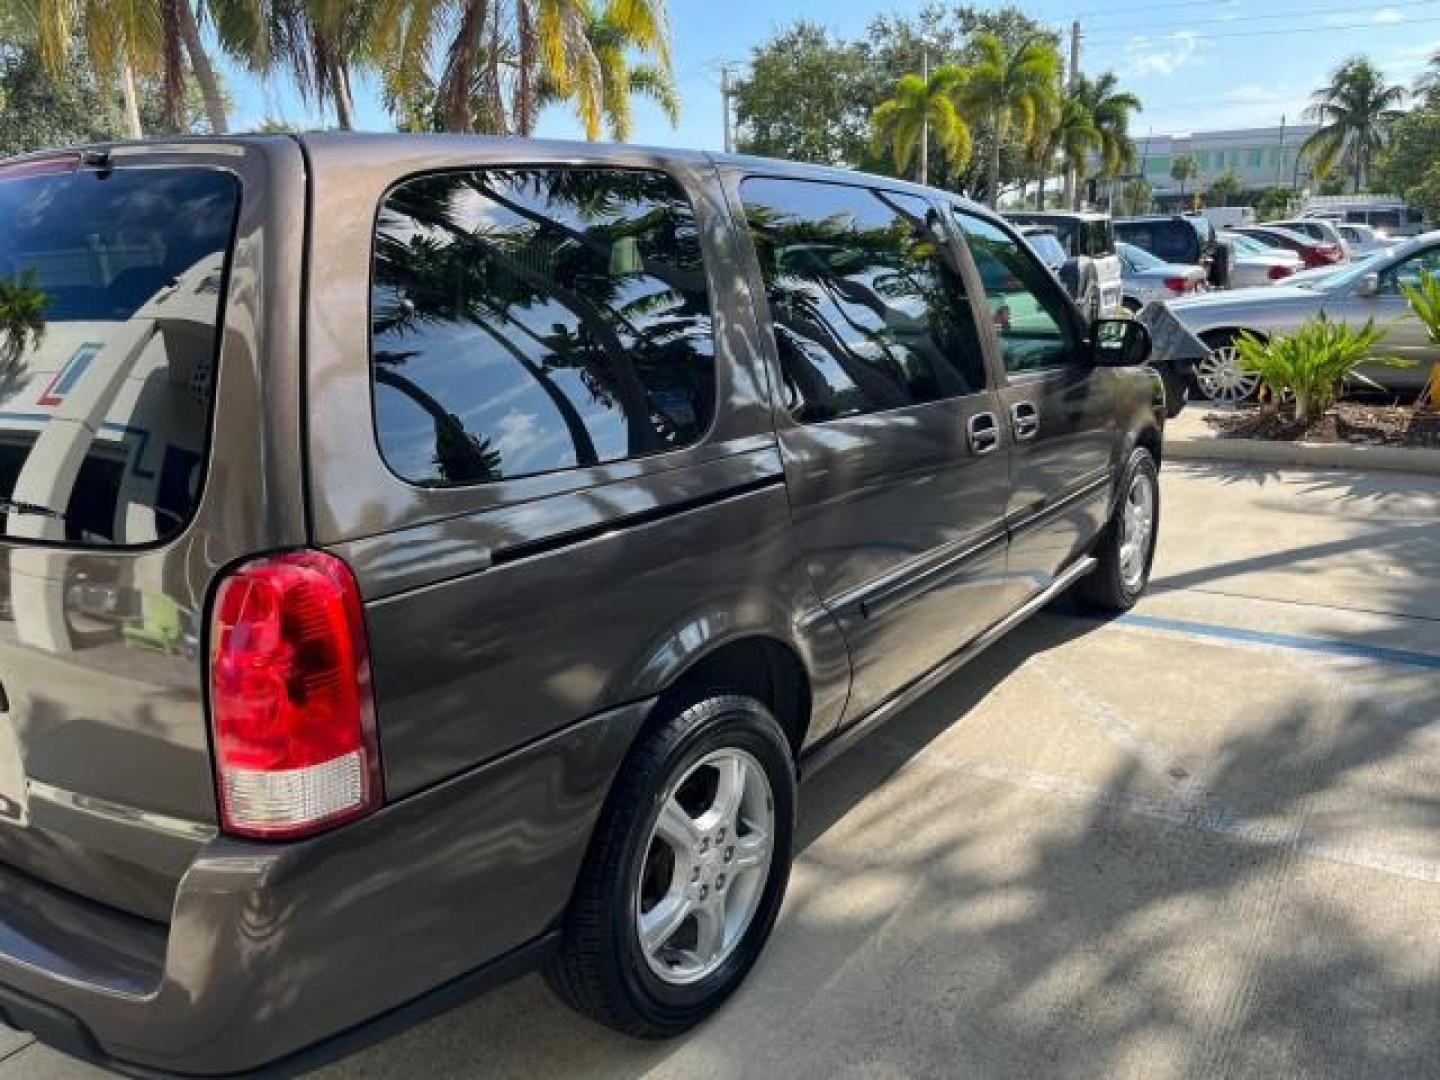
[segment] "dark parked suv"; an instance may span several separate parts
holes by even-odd
[[[789,874],[797,782],[1073,583],[1088,603],[1122,610],[1145,589],[1156,532],[1163,399],[1138,322],[1081,323],[1075,307],[1008,225],[957,197],[891,180],[758,160],[617,148],[424,136],[304,136],[127,144],[0,163],[0,252],[6,284],[0,396],[0,1018],[84,1058],[147,1075],[296,1070],[534,964],[580,1010],[636,1036],[676,1034],[704,1018],[743,980],[771,930]]]

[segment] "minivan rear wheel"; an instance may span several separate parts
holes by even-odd
[[[681,1033],[710,1015],[742,982],[769,937],[788,882],[795,801],[795,770],[787,739],[766,705],[747,695],[709,691],[666,706],[666,714],[641,737],[622,768],[601,817],[563,926],[560,948],[545,972],[551,986],[572,1008],[633,1037],[664,1037]]]

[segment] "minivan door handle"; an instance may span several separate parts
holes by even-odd
[[[1035,437],[1038,433],[1040,425],[1040,416],[1037,408],[1031,401],[1019,401],[1012,405],[1011,412],[1015,436],[1017,441],[1026,441]]]
[[[967,439],[970,450],[977,455],[987,454],[998,448],[1000,435],[998,420],[995,414],[987,411],[972,415],[967,422]]]

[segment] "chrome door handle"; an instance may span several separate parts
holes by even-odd
[[[982,412],[972,415],[967,422],[967,439],[970,450],[978,456],[990,453],[998,447],[1000,438],[998,419],[993,412]]]
[[[1012,405],[1011,412],[1014,431],[1017,441],[1026,441],[1033,438],[1038,434],[1040,425],[1040,417],[1038,409],[1031,401],[1020,401]]]

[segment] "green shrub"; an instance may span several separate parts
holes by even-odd
[[[1275,336],[1265,340],[1243,332],[1235,341],[1241,367],[1260,373],[1277,401],[1286,392],[1293,396],[1296,421],[1307,423],[1333,403],[1338,385],[1346,378],[1358,378],[1354,369],[1385,334],[1371,319],[1358,329],[1343,323],[1331,322],[1322,315],[1305,323],[1292,334]]]
[[[1440,279],[1427,270],[1421,272],[1418,287],[1402,282],[1400,287],[1413,312],[1425,327],[1431,342],[1440,347]],[[1429,378],[1419,400],[1423,404],[1427,403],[1433,408],[1440,408],[1440,361],[1432,365]]]

